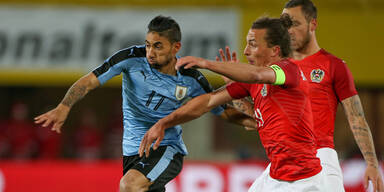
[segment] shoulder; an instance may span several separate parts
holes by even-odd
[[[180,68],[179,72],[180,72],[181,75],[190,77],[197,81],[203,89],[207,92],[211,92],[212,90],[212,88],[208,81],[203,74],[199,71],[195,69],[188,69]]]
[[[278,65],[282,67],[285,66],[290,66],[297,67],[297,64],[296,64],[292,61],[289,59],[283,59],[281,60],[280,60],[274,63],[276,65]]]
[[[202,73],[199,71],[195,69],[188,69],[180,68],[180,70],[179,71],[181,75],[186,76],[193,77],[191,78],[198,79],[204,77]]]
[[[146,57],[146,52],[145,47],[144,45],[140,45],[138,46],[133,46],[123,49],[120,50],[115,53],[109,58],[108,57],[108,62],[112,65],[120,62],[127,59],[132,58]]]
[[[141,64],[140,63],[142,62],[133,61],[135,62],[124,63],[125,60],[132,58],[138,58],[145,57],[146,52],[145,51],[145,47],[143,46],[131,46],[133,47],[126,48],[118,51],[110,57],[104,61],[104,63],[94,70],[93,71],[93,72],[97,77],[109,71],[110,68],[115,69],[110,71],[113,73],[119,73],[128,69],[128,68],[132,69],[135,66],[141,66],[139,65],[131,65],[137,63]]]
[[[329,63],[330,72],[333,78],[338,78],[341,76],[351,76],[352,78],[352,75],[345,61],[328,52],[323,49],[321,50],[324,57],[326,57]]]
[[[271,67],[271,68],[275,70],[274,66],[275,67],[277,66],[285,72],[291,71],[295,71],[299,72],[299,68],[297,64],[296,64],[292,61],[288,59],[284,59],[279,61],[278,61],[272,64]]]
[[[345,62],[340,58],[334,55],[323,49],[320,50],[322,56],[324,57],[322,58],[326,58],[333,66],[333,64],[338,65],[345,65]]]

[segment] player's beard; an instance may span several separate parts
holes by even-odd
[[[169,54],[164,62],[161,63],[157,62],[153,64],[151,64],[152,67],[158,70],[164,67],[169,65],[171,63],[172,59],[172,55],[170,54]]]
[[[307,31],[302,41],[301,42],[297,42],[297,46],[295,50],[294,48],[294,51],[299,52],[300,52],[307,48],[310,41],[310,38],[309,25],[308,26]]]

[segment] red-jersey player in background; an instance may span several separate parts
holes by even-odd
[[[291,0],[285,4],[283,15],[288,14],[291,18],[293,22],[293,26],[289,30],[293,52],[293,58],[302,70],[310,83],[310,96],[312,105],[314,120],[314,128],[318,151],[317,155],[321,160],[323,168],[327,175],[332,187],[336,191],[344,191],[342,180],[342,174],[338,160],[337,154],[334,148],[334,126],[337,107],[339,102],[341,102],[354,137],[362,153],[367,164],[366,171],[364,177],[364,184],[366,188],[369,180],[372,180],[374,191],[384,191],[383,182],[380,173],[377,159],[370,129],[366,121],[360,99],[356,90],[351,73],[346,64],[340,59],[327,52],[318,45],[316,38],[315,31],[317,27],[317,10],[313,3],[309,0]]]
[[[293,51],[293,57],[292,61],[298,64],[304,73],[310,83],[310,96],[313,112],[314,128],[318,151],[317,155],[320,159],[324,171],[327,176],[328,184],[332,187],[332,191],[342,192],[344,191],[342,174],[336,151],[334,149],[334,126],[337,106],[340,101],[343,106],[355,139],[365,159],[367,166],[364,177],[364,184],[367,189],[368,181],[372,181],[374,191],[384,192],[383,182],[380,172],[370,130],[364,116],[364,112],[354,84],[353,78],[345,63],[340,59],[320,48],[317,42],[315,32],[317,25],[317,10],[313,3],[309,0],[291,0],[287,2],[283,11],[283,15],[288,14],[293,21],[293,25],[289,30],[291,38],[291,43]],[[238,110],[248,114],[252,114],[252,104],[244,99],[233,101],[234,107]],[[226,54],[220,49],[221,60],[237,62],[236,52],[230,53],[229,47],[226,47]],[[231,83],[230,79],[223,77],[225,83]],[[261,175],[268,175],[269,168]],[[218,56],[215,60],[219,61]]]
[[[372,135],[364,116],[364,112],[357,92],[354,83],[351,73],[343,61],[324,50],[320,48],[317,42],[315,32],[317,25],[317,10],[313,3],[309,0],[290,0],[285,6],[283,13],[289,15],[293,21],[293,25],[289,30],[293,52],[293,58],[291,61],[299,65],[310,84],[310,97],[313,110],[314,129],[317,145],[317,155],[320,159],[329,184],[332,188],[332,191],[343,192],[344,190],[342,172],[339,163],[337,154],[334,148],[334,127],[335,119],[338,103],[341,102],[348,120],[351,130],[367,164],[367,166],[364,177],[364,184],[367,189],[368,181],[372,181],[374,191],[384,192],[384,188],[372,139]],[[252,106],[246,99],[233,101],[235,108],[248,114],[250,114]],[[221,59],[236,61],[236,53],[232,52],[232,59],[228,47],[226,47],[226,57],[221,49],[220,51]],[[229,78],[223,78],[227,83],[231,81]],[[268,174],[269,168],[267,168],[263,175]]]
[[[158,121],[145,135],[140,145],[140,154],[146,153],[148,155],[152,142],[156,140],[153,148],[156,149],[164,135],[164,130],[174,124],[182,123],[197,118],[214,107],[228,102],[235,99],[251,96],[254,102],[254,112],[258,124],[257,128],[263,145],[271,162],[270,173],[263,177],[259,177],[250,190],[259,192],[282,191],[328,191],[326,181],[319,160],[316,156],[316,145],[313,130],[312,110],[308,96],[308,84],[297,65],[286,59],[291,54],[290,39],[287,29],[292,23],[288,17],[280,19],[262,18],[257,20],[249,31],[247,37],[247,46],[244,51],[250,64],[243,64],[231,62],[215,62],[193,57],[185,57],[180,59],[175,66],[188,68],[195,67],[204,68],[219,73],[237,81],[218,91],[200,96],[195,98],[168,116]]]

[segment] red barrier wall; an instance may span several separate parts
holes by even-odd
[[[47,161],[25,162],[8,162],[0,161],[0,192],[19,192],[23,191],[36,192],[66,192],[70,191],[77,192],[95,192],[118,191],[119,180],[122,174],[122,165],[121,161],[104,161],[90,162],[68,161]],[[264,162],[236,163],[195,162],[186,161],[182,171],[178,177],[167,185],[167,192],[239,192],[246,191],[257,176],[261,174],[267,164]],[[350,160],[342,163],[344,178],[344,184],[347,192],[357,192],[364,191],[362,187],[362,181],[365,169],[365,165],[364,161],[358,160]]]

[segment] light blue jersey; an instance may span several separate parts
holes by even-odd
[[[146,54],[145,46],[134,46],[119,51],[109,58],[103,64],[93,71],[102,85],[116,75],[123,73],[122,85],[124,134],[123,135],[123,156],[129,156],[138,154],[138,150],[141,140],[148,129],[154,125],[159,120],[168,115],[182,105],[186,100],[212,91],[212,89],[205,77],[197,70],[191,69],[177,71],[177,76],[164,74],[151,67],[146,58]],[[182,129],[178,124],[177,126],[166,129],[164,138],[160,145],[171,145],[177,149],[177,151],[185,155],[187,154],[187,150],[182,138]],[[211,111],[218,116],[224,111],[223,107],[218,107]]]

